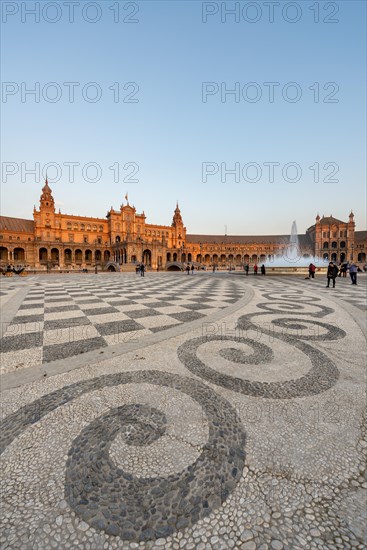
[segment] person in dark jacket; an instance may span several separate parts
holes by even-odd
[[[145,269],[145,265],[142,263],[140,266],[140,271],[141,277],[144,277]]]
[[[248,276],[249,272],[249,264],[246,264],[244,269],[245,269],[246,276]]]
[[[265,276],[266,274],[266,270],[264,264],[262,264],[261,267],[261,275]]]
[[[333,288],[335,288],[335,280],[338,274],[338,268],[333,262],[329,262],[329,264],[327,270],[327,287],[329,287],[331,280],[333,283]]]

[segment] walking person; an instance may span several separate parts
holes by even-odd
[[[258,269],[258,267],[256,263],[255,264],[253,268],[254,270],[254,275],[257,275]]]
[[[310,263],[309,268],[309,279],[314,279],[315,277],[316,266],[312,263]]]
[[[327,270],[327,287],[331,286],[330,285],[330,281],[332,281],[333,285],[333,288],[335,288],[335,280],[338,274],[338,268],[333,262],[329,262],[329,264]]]
[[[357,285],[357,275],[358,269],[355,263],[353,261],[352,263],[349,267],[349,272],[352,283],[350,284],[354,285]]]
[[[194,275],[194,270],[195,268],[193,263],[191,266],[191,274]]]
[[[145,265],[142,263],[140,266],[140,271],[141,277],[144,277],[145,269]]]
[[[190,275],[190,266],[191,265],[187,264],[186,269],[187,275]]]
[[[266,275],[266,271],[265,266],[263,263],[261,266],[261,275],[265,276]]]
[[[245,267],[245,271],[247,277],[249,273],[249,264],[246,264]]]

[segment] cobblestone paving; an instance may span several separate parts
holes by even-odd
[[[1,342],[2,356],[1,363],[3,372],[69,357],[92,350],[124,342],[133,342],[144,336],[204,317],[227,306],[242,297],[236,283],[223,279],[205,279],[199,276],[175,277],[155,274],[149,278],[148,273],[145,277],[92,275],[68,278],[64,276],[39,277],[33,276],[29,284],[29,291],[12,320],[4,332]],[[25,283],[21,280],[5,279],[1,287],[13,293],[17,282],[24,289]]]
[[[168,335],[165,339],[102,361],[97,353],[94,360],[66,373],[74,356],[65,358],[65,372],[23,384],[21,371],[12,372],[12,385],[2,392],[3,416],[0,447],[2,466],[1,549],[44,549],[206,549],[277,550],[366,548],[367,438],[365,355],[366,342],[362,327],[364,277],[353,294],[344,280],[334,290],[323,288],[322,281],[305,281],[290,277],[253,277],[201,274],[196,281],[162,275],[143,282],[156,293],[155,300],[167,300],[167,293],[190,294],[190,304],[209,300],[210,295],[220,302],[220,287],[229,302],[248,295],[248,302],[236,311],[222,305],[220,315],[204,315],[201,327],[186,320],[187,332]],[[52,290],[68,294],[78,286],[74,278],[59,284],[53,279]],[[121,284],[131,292],[142,294],[142,283],[130,275]],[[109,306],[111,287],[87,289]]]

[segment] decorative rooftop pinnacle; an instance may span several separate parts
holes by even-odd
[[[43,188],[42,189],[42,193],[47,193],[51,194],[52,193],[52,189],[49,186],[47,176],[46,177],[45,184]]]

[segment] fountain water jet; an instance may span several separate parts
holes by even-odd
[[[281,258],[275,256],[274,260],[268,260],[264,263],[265,267],[272,268],[307,268],[312,262],[317,268],[327,267],[329,260],[317,257],[318,256],[311,256],[303,257],[299,242],[297,227],[296,221],[293,220],[289,242],[286,246]]]

